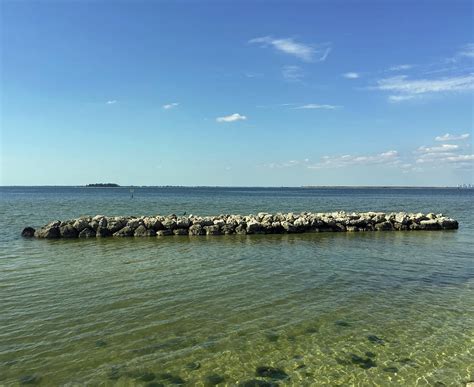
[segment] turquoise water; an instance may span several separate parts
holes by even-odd
[[[17,385],[25,382],[42,385],[211,385],[238,385],[250,380],[259,380],[284,386],[355,385],[462,386],[474,377],[474,228],[473,191],[450,189],[308,189],[136,188],[133,200],[127,189],[45,188],[4,188],[0,188],[0,385]],[[39,226],[53,219],[65,219],[83,215],[127,215],[183,213],[206,214],[337,210],[442,212],[460,221],[458,231],[420,232],[324,233],[320,234],[142,238],[83,240],[25,240],[18,236],[25,225]],[[278,371],[257,374],[258,366],[278,368]]]

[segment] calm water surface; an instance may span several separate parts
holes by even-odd
[[[272,366],[286,373],[274,375],[274,382],[281,386],[348,385],[462,386],[474,377],[474,226],[473,191],[452,189],[366,189],[136,188],[133,200],[127,189],[61,188],[4,188],[0,189],[0,385],[8,386],[28,382],[43,385],[168,385],[183,383],[190,386],[209,385],[220,380],[222,385],[235,385],[251,379],[272,380],[254,375],[258,366]],[[392,232],[201,237],[171,237],[140,239],[66,240],[24,240],[18,236],[25,225],[39,226],[49,221],[83,215],[198,214],[319,211],[362,210],[442,212],[461,221],[458,232]]]

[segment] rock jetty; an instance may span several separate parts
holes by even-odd
[[[279,213],[273,214],[262,212],[257,214],[239,215],[198,216],[194,215],[184,216],[171,215],[165,216],[121,216],[111,217],[100,215],[83,217],[62,221],[53,221],[38,229],[27,227],[22,232],[22,237],[49,238],[70,238],[119,237],[146,237],[180,235],[189,235],[193,236],[204,235],[239,234],[269,234],[315,232],[348,232],[381,231],[436,230],[452,230],[458,228],[458,221],[440,214],[407,213],[403,212],[393,213],[372,212],[358,213],[336,212],[328,213]]]

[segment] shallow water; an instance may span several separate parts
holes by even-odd
[[[285,372],[272,375],[278,385],[408,385],[412,386],[461,385],[474,378],[474,252],[473,191],[450,189],[234,189],[136,188],[133,200],[127,189],[45,188],[5,188],[0,188],[0,384],[9,385],[31,382],[43,385],[145,385],[149,383],[203,385],[222,380],[221,385],[234,385],[250,379],[273,380],[255,375],[258,366],[272,366]],[[319,234],[141,238],[82,240],[25,240],[18,236],[25,225],[38,226],[56,218],[65,219],[88,214],[107,215],[189,213],[201,214],[306,211],[363,210],[442,212],[460,221],[459,231],[422,232],[323,233]]]

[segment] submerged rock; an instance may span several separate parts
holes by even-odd
[[[204,384],[206,387],[210,387],[215,386],[221,383],[223,383],[225,382],[225,378],[223,376],[216,374],[212,374],[205,377]]]
[[[283,370],[278,368],[267,366],[261,366],[256,368],[256,376],[274,379],[277,380],[281,380],[289,378],[289,375]]]
[[[367,337],[369,341],[374,343],[384,345],[384,340],[375,335],[368,335]]]
[[[39,384],[41,380],[41,378],[39,375],[35,374],[31,375],[25,375],[20,377],[19,382],[22,385],[32,385]]]
[[[279,386],[275,383],[262,380],[255,379],[251,379],[251,380],[244,381],[238,384],[238,386],[245,387],[274,387]]]
[[[186,368],[190,370],[196,370],[200,368],[201,368],[201,364],[198,362],[191,362],[186,365]]]
[[[351,354],[351,361],[353,364],[357,364],[360,367],[364,369],[367,369],[372,368],[377,366],[375,362],[371,358],[367,357],[368,358],[363,358],[357,355],[353,354]]]

